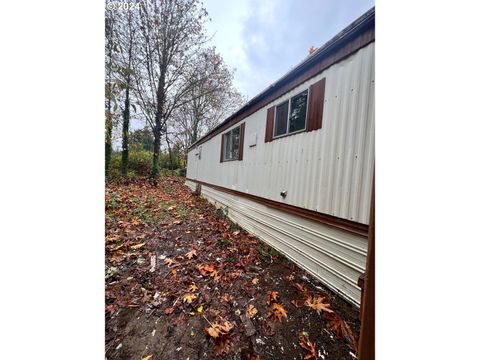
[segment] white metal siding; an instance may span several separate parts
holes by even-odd
[[[188,153],[187,177],[331,215],[368,225],[374,157],[374,42],[354,54],[331,67],[287,93],[245,119],[245,141],[243,161],[220,162],[221,133],[203,144],[201,161],[196,155],[196,148]],[[268,143],[264,143],[267,109],[282,102],[326,76],[325,102],[322,129],[298,134],[274,140]],[[256,146],[250,147],[247,140],[255,133],[257,136]],[[280,195],[281,190],[288,190],[288,195],[284,200]]]
[[[207,186],[202,185],[202,195],[218,207],[227,208],[229,217],[243,228],[252,233],[282,253],[316,277],[324,284],[357,306],[360,304],[360,289],[357,285],[358,276],[365,271],[367,248],[367,239],[350,233],[265,206],[245,198],[226,193]],[[188,184],[194,186],[192,182],[187,181]]]

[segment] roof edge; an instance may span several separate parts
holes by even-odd
[[[288,72],[255,96],[238,110],[212,129],[199,139],[188,147],[188,151],[211,138],[213,134],[218,132],[224,127],[228,127],[236,123],[234,120],[237,119],[241,120],[250,115],[246,113],[276,90],[279,90],[287,84],[291,82],[295,77],[309,69],[314,65],[319,63],[327,57],[331,52],[340,47],[364,31],[372,25],[374,28],[375,16],[375,7],[373,7],[359,17],[301,62]],[[328,67],[341,60],[345,57],[342,57],[332,63]],[[351,54],[359,49],[355,49],[348,54]],[[262,106],[268,105],[273,99]],[[289,92],[287,89],[284,93]],[[309,77],[315,76],[315,74]]]

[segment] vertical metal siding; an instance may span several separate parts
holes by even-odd
[[[359,306],[361,292],[357,284],[358,277],[365,271],[365,267],[367,251],[367,238],[356,235],[324,225],[262,205],[245,198],[219,191],[203,184],[201,194],[217,207],[227,208],[229,217],[245,229],[256,235],[264,241],[281,252],[293,261],[319,279],[327,286],[355,305]],[[187,181],[188,186],[193,186],[191,182]]]
[[[329,68],[266,106],[245,119],[245,136],[247,140],[251,134],[257,133],[257,146],[250,147],[246,144],[244,151],[243,161],[219,162],[218,152],[220,148],[221,134],[202,144],[202,158],[198,160],[194,149],[188,153],[187,177],[267,198],[365,224],[368,224],[374,157],[374,49],[375,43],[371,43],[354,54]],[[267,108],[280,103],[304,90],[326,76],[325,103],[322,129],[276,139],[268,143],[264,143],[267,112]],[[283,190],[288,190],[288,195],[284,200],[279,194]]]

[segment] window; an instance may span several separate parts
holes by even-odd
[[[240,139],[240,126],[239,126],[224,134],[223,145],[224,143],[223,150],[223,161],[237,160],[239,159]]]
[[[274,137],[278,137],[287,134],[305,130],[306,126],[307,102],[308,94],[308,90],[306,90],[301,93],[282,103],[276,107],[275,116]]]
[[[326,104],[325,95],[326,77],[310,85],[309,88],[276,106],[272,106],[267,109],[265,136],[265,143],[271,142],[275,139],[291,134],[299,133],[303,131],[308,132],[321,129],[322,127],[324,106]]]

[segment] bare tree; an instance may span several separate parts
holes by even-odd
[[[240,107],[245,102],[245,98],[233,87],[233,72],[227,67],[222,58],[215,50],[215,48],[208,48],[203,50],[195,60],[196,72],[189,79],[190,84],[188,98],[192,99],[176,109],[175,114],[171,122],[172,126],[175,130],[174,135],[177,140],[182,142],[185,150],[193,143],[197,141],[202,135],[217,125],[222,120],[227,117]]]
[[[139,15],[133,11],[119,12],[118,21],[116,21],[114,29],[115,41],[118,44],[119,52],[115,66],[115,75],[120,87],[124,92],[122,115],[122,161],[121,172],[123,176],[127,176],[128,170],[129,144],[130,110],[131,106],[135,112],[135,106],[131,101],[131,93],[133,81],[135,64],[135,40],[137,32],[134,16]]]
[[[154,137],[154,149],[153,154],[152,177],[160,176],[159,161],[161,136],[165,133],[167,121],[175,109],[191,100],[188,96],[188,88],[191,84],[186,80],[191,72],[191,62],[201,45],[205,42],[204,23],[207,13],[197,0],[143,0],[139,12],[140,46],[138,50],[139,63],[136,70],[135,83],[136,94],[142,111],[152,129]]]
[[[114,112],[116,109],[116,99],[118,92],[113,74],[114,72],[114,57],[118,49],[115,43],[114,34],[115,16],[114,12],[106,10],[105,15],[105,177],[108,178],[112,151],[112,133],[114,125]]]

